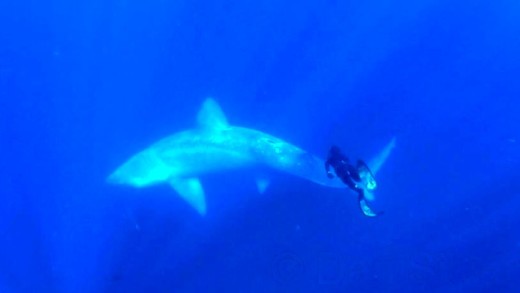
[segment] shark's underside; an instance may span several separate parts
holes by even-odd
[[[326,176],[323,160],[281,139],[253,129],[231,126],[217,103],[209,97],[203,104],[198,116],[198,127],[171,135],[155,143],[132,157],[109,176],[108,181],[113,183],[130,185],[136,187],[145,187],[155,184],[167,182],[194,208],[203,216],[206,212],[206,205],[204,191],[199,179],[201,175],[235,169],[257,167],[267,167],[298,176],[319,184],[331,187],[342,188],[346,186],[338,179],[330,179]],[[394,138],[369,164],[373,172],[377,172],[389,155],[395,143]],[[268,181],[259,177],[257,184],[260,191],[265,190]]]

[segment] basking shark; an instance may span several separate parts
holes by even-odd
[[[110,175],[107,180],[111,183],[128,185],[140,188],[162,183],[167,183],[190,205],[201,215],[205,215],[207,210],[204,190],[199,178],[201,175],[243,168],[266,167],[294,175],[328,187],[345,188],[345,184],[336,178],[332,179],[328,178],[324,168],[324,160],[297,147],[281,139],[257,130],[231,125],[216,101],[208,97],[204,102],[197,116],[198,127],[179,132],[162,139],[133,156]],[[376,157],[368,163],[373,173],[377,172],[386,160],[394,146],[396,139],[392,139]],[[257,181],[257,186],[260,192],[264,191],[268,184],[267,180],[260,177]]]

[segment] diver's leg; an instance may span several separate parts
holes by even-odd
[[[349,165],[348,167],[348,171],[352,180],[356,182],[360,182],[361,180],[360,174],[359,173],[359,169],[358,169],[353,166]]]
[[[344,183],[350,188],[355,191],[359,190],[358,189],[356,185],[348,175],[345,175],[340,177],[343,183]]]

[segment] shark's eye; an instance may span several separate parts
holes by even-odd
[[[271,138],[266,138],[265,142],[266,140],[266,144],[267,143],[271,145],[277,145],[279,144],[278,141],[275,140]]]

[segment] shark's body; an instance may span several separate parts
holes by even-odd
[[[216,102],[208,98],[204,103],[198,115],[198,124],[197,128],[176,133],[161,140],[135,155],[110,175],[108,180],[113,183],[126,184],[136,187],[144,187],[160,183],[167,182],[191,205],[202,215],[206,213],[206,207],[203,188],[199,180],[199,176],[210,173],[249,167],[268,167],[298,176],[319,184],[331,187],[344,188],[345,186],[340,180],[327,178],[324,168],[324,161],[317,157],[291,144],[280,139],[256,130],[229,125],[225,116]],[[393,140],[376,159],[372,161],[371,167],[375,173],[388,156],[393,146]],[[266,181],[257,180],[260,191],[265,189]]]

